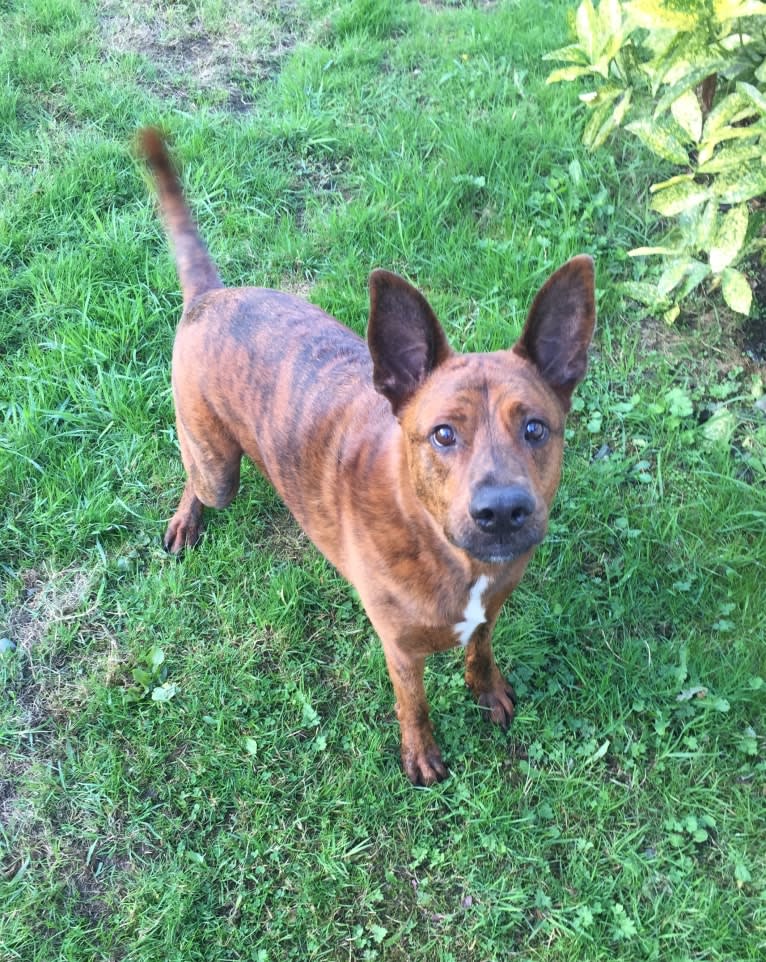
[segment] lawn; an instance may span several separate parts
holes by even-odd
[[[567,42],[567,2],[530,0],[231,0],[3,0],[0,13],[0,942],[8,962],[241,962],[316,960],[608,962],[754,962],[766,957],[766,440],[763,300],[747,327],[704,299],[670,328],[622,297],[619,284],[647,270],[625,253],[652,237],[645,190],[659,172],[636,144],[618,139],[596,156],[582,150],[576,88],[545,85],[544,52]],[[321,558],[253,468],[244,470],[242,492],[227,511],[209,514],[203,542],[178,562],[159,543],[183,486],[169,387],[169,360],[181,296],[148,181],[131,148],[136,130],[148,122],[168,130],[200,228],[227,283],[277,286],[307,297],[362,333],[367,316],[367,273],[377,265],[405,274],[425,292],[459,350],[490,350],[513,343],[535,290],[555,267],[579,251],[596,259],[599,321],[590,370],[569,420],[564,475],[547,539],[497,625],[496,652],[519,696],[516,720],[506,735],[485,723],[463,683],[461,650],[430,659],[426,679],[436,733],[452,775],[434,789],[414,790],[399,769],[398,730],[382,651],[352,589]]]

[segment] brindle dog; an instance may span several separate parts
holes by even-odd
[[[490,637],[502,603],[514,589],[546,531],[549,509],[560,478],[565,422],[573,390],[584,374],[595,321],[593,262],[578,255],[554,273],[536,295],[519,340],[509,350],[480,354],[454,353],[425,297],[401,277],[376,269],[369,278],[370,308],[367,342],[315,306],[290,294],[258,288],[225,289],[193,222],[159,132],[147,128],[138,141],[157,181],[160,207],[173,247],[185,305],[173,349],[172,381],[180,446],[188,481],[163,543],[174,554],[199,541],[203,506],[224,508],[238,492],[241,457],[246,454],[271,482],[315,545],[356,588],[384,647],[401,729],[401,757],[410,781],[427,786],[448,775],[433,735],[423,681],[425,656],[460,644],[466,648],[466,681],[491,720],[505,729],[514,715],[514,693],[496,665]]]

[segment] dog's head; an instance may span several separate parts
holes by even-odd
[[[485,564],[508,563],[530,551],[546,535],[548,512],[560,478],[565,420],[574,388],[584,375],[595,322],[594,272],[592,259],[583,255],[573,258],[551,276],[536,295],[519,340],[511,349],[488,354],[455,354],[431,308],[418,290],[396,275],[376,269],[370,277],[370,315],[368,333],[375,388],[387,398],[401,426],[410,481],[418,498],[451,543]]]

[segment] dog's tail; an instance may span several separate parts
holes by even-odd
[[[176,265],[182,290],[185,310],[199,296],[209,290],[223,287],[215,266],[197,229],[185,200],[181,184],[164,143],[163,136],[157,129],[149,127],[139,131],[137,142],[139,151],[146,160],[154,176],[157,187],[160,211],[175,252]]]

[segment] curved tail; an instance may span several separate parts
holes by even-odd
[[[137,140],[139,150],[147,162],[154,176],[157,187],[160,211],[175,253],[175,260],[183,295],[184,310],[199,296],[209,290],[223,287],[215,266],[196,228],[185,200],[182,188],[165,145],[162,134],[156,128],[145,128],[139,132]]]

